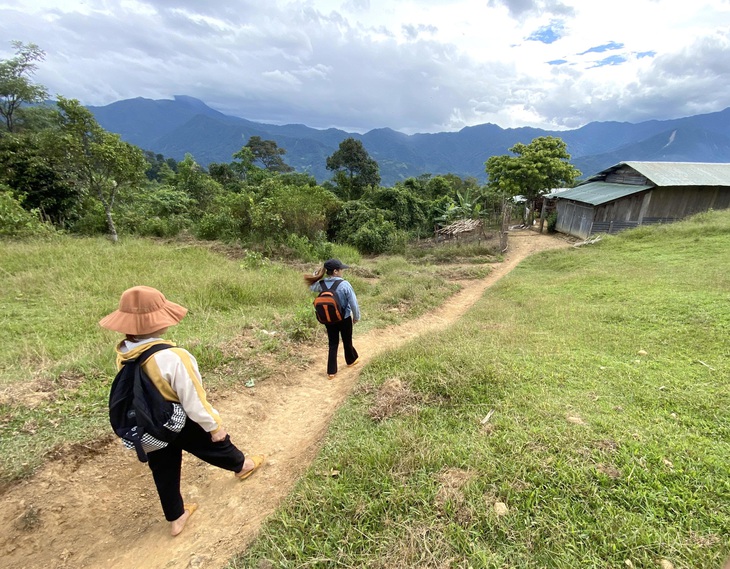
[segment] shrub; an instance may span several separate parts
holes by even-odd
[[[360,226],[354,234],[348,237],[348,242],[355,246],[360,251],[367,254],[377,254],[387,252],[393,243],[396,230],[394,223],[383,221],[379,221],[375,219],[370,219],[364,225]]]
[[[313,340],[320,325],[315,318],[313,307],[310,305],[301,305],[295,309],[294,314],[284,321],[283,327],[287,335],[291,340],[299,342],[307,342]]]
[[[13,197],[9,189],[5,186],[0,185],[0,236],[24,237],[29,236],[48,234],[54,230],[48,225],[43,223],[34,213],[26,211],[18,200]]]
[[[224,211],[219,213],[207,213],[203,215],[194,230],[195,235],[200,239],[209,240],[231,241],[237,237],[237,221]]]
[[[557,212],[555,211],[549,214],[546,219],[547,223],[547,233],[556,233],[557,216]]]

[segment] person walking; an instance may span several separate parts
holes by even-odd
[[[98,322],[104,328],[124,334],[125,338],[116,346],[116,363],[119,370],[124,361],[134,359],[155,344],[166,344],[172,347],[155,352],[140,364],[165,400],[179,404],[185,412],[184,425],[173,442],[144,449],[166,520],[170,523],[171,533],[174,537],[182,532],[189,518],[197,508],[197,504],[184,504],[180,488],[183,450],[212,465],[233,472],[238,479],[245,480],[262,465],[265,459],[264,455],[246,456],[232,443],[217,411],[208,402],[196,360],[188,351],[162,338],[170,326],[178,324],[187,313],[187,309],[166,299],[163,293],[153,287],[135,286],[123,292],[117,309]]]
[[[350,283],[342,278],[342,271],[351,267],[336,259],[328,259],[319,270],[312,275],[304,275],[304,279],[312,291],[318,292],[335,287],[334,294],[343,313],[342,321],[325,324],[328,338],[327,376],[330,380],[334,379],[338,370],[337,358],[340,338],[341,337],[344,350],[345,361],[348,367],[352,367],[358,363],[359,357],[352,340],[353,332],[353,327],[360,319],[360,311],[355,292]]]

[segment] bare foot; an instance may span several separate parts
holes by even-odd
[[[242,470],[236,473],[236,477],[242,480],[245,479],[265,461],[265,457],[262,455],[254,455],[250,457],[246,457],[243,465]]]
[[[246,457],[243,465],[242,470],[235,474],[237,477],[241,477],[255,469],[256,465],[254,461],[250,457]]]
[[[184,505],[185,510],[183,514],[177,519],[171,522],[171,535],[176,536],[180,534],[183,530],[189,518],[197,508],[197,504],[192,504],[190,505]]]

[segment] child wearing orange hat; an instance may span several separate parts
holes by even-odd
[[[162,339],[168,328],[180,322],[187,312],[186,308],[170,301],[158,290],[148,286],[135,286],[122,293],[118,309],[98,322],[103,327],[126,335],[116,348],[118,369],[125,360],[133,359],[155,344],[166,344],[172,347],[158,351],[141,364],[145,372],[165,399],[179,404],[186,414],[185,423],[176,439],[162,448],[145,449],[165,517],[171,524],[171,534],[175,536],[181,533],[188,519],[197,508],[197,504],[184,504],[180,490],[182,459],[183,450],[214,466],[234,472],[239,479],[246,479],[263,464],[265,457],[261,455],[246,457],[231,441],[216,410],[208,402],[196,360],[188,351]]]

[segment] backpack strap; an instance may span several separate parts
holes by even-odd
[[[136,359],[140,365],[144,364],[153,354],[159,351],[173,347],[172,345],[168,344],[160,343],[162,344],[156,344],[150,347],[141,353]]]
[[[331,292],[335,292],[340,283],[341,283],[345,280],[343,279],[339,279],[334,281],[330,287],[328,289],[324,281],[324,279],[323,279],[319,281],[320,283],[320,288],[322,292],[327,291]]]
[[[141,387],[140,367],[155,353],[173,347],[169,344],[155,344],[144,351],[135,358],[129,360],[123,361],[123,365],[130,365],[135,366],[133,381],[134,383],[133,391],[137,392]],[[147,462],[148,458],[142,444],[142,438],[144,435],[144,430],[139,427],[135,427],[125,434],[126,440],[133,443],[138,459],[142,462]]]

